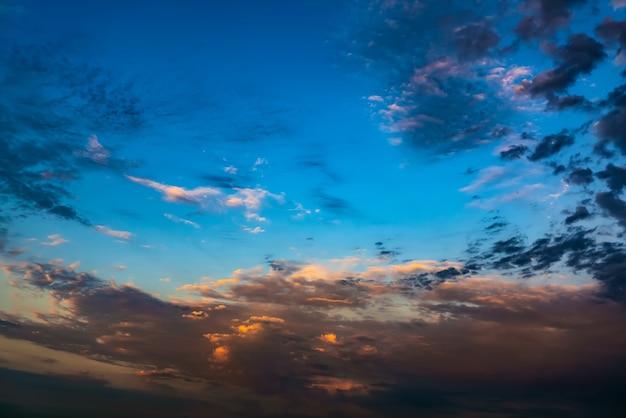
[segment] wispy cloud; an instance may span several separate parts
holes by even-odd
[[[134,182],[161,192],[164,200],[170,202],[183,203],[205,207],[213,205],[217,198],[224,194],[219,189],[208,187],[199,187],[192,189],[187,189],[177,186],[172,186],[160,183],[147,179],[126,175],[126,178]]]
[[[164,216],[168,219],[172,220],[173,222],[180,223],[191,226],[199,230],[200,226],[200,225],[195,222],[192,221],[187,219],[181,218],[175,215],[167,213],[164,213]]]
[[[45,242],[41,242],[42,245],[49,246],[56,246],[65,243],[69,242],[69,241],[58,234],[52,234],[54,235],[49,235],[48,238],[52,241]]]
[[[129,240],[132,236],[132,233],[127,231],[119,230],[114,230],[106,226],[102,225],[97,225],[93,228],[95,229],[99,232],[109,236],[125,240]]]
[[[251,234],[257,234],[265,232],[265,230],[258,226],[257,226],[253,228],[245,226],[242,228],[247,232]]]

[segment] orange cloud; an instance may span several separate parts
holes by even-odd
[[[219,346],[214,349],[212,358],[214,362],[219,363],[224,363],[228,361],[229,360],[230,352],[229,348],[225,346]]]

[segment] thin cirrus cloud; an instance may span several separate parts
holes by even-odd
[[[115,230],[103,225],[95,225],[94,229],[103,234],[113,237],[125,240],[129,240],[132,236],[132,233],[128,231],[119,230]]]
[[[191,226],[199,230],[200,226],[200,225],[195,222],[192,221],[187,219],[181,218],[175,215],[167,213],[164,213],[164,217],[171,220],[176,223],[180,223]]]
[[[192,189],[187,189],[177,186],[172,186],[147,179],[126,175],[128,179],[143,186],[151,188],[158,191],[162,194],[165,201],[177,203],[182,203],[204,207],[209,205],[218,197],[222,195],[221,191],[215,188],[207,187],[200,187]]]

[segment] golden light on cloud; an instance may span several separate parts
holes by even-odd
[[[230,350],[225,346],[219,346],[214,349],[212,358],[214,362],[219,363],[224,363],[228,361],[229,360]]]
[[[351,392],[355,394],[364,395],[368,393],[367,386],[350,379],[323,376],[315,377],[315,383],[310,384],[310,387],[322,389],[330,393],[333,393],[338,391],[347,392]]]
[[[242,324],[237,327],[239,334],[245,334],[247,335],[256,333],[261,329],[261,325],[259,324]]]
[[[370,345],[366,345],[358,349],[358,354],[363,355],[374,355],[378,353],[378,349],[374,346]]]
[[[337,335],[333,333],[325,333],[320,336],[320,339],[325,342],[333,344],[337,344],[338,343],[337,339]]]

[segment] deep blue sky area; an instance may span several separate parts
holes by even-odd
[[[0,0],[0,415],[16,417],[335,417],[622,417],[626,372],[626,249],[624,239],[626,224],[626,0],[584,0],[90,1]]]

